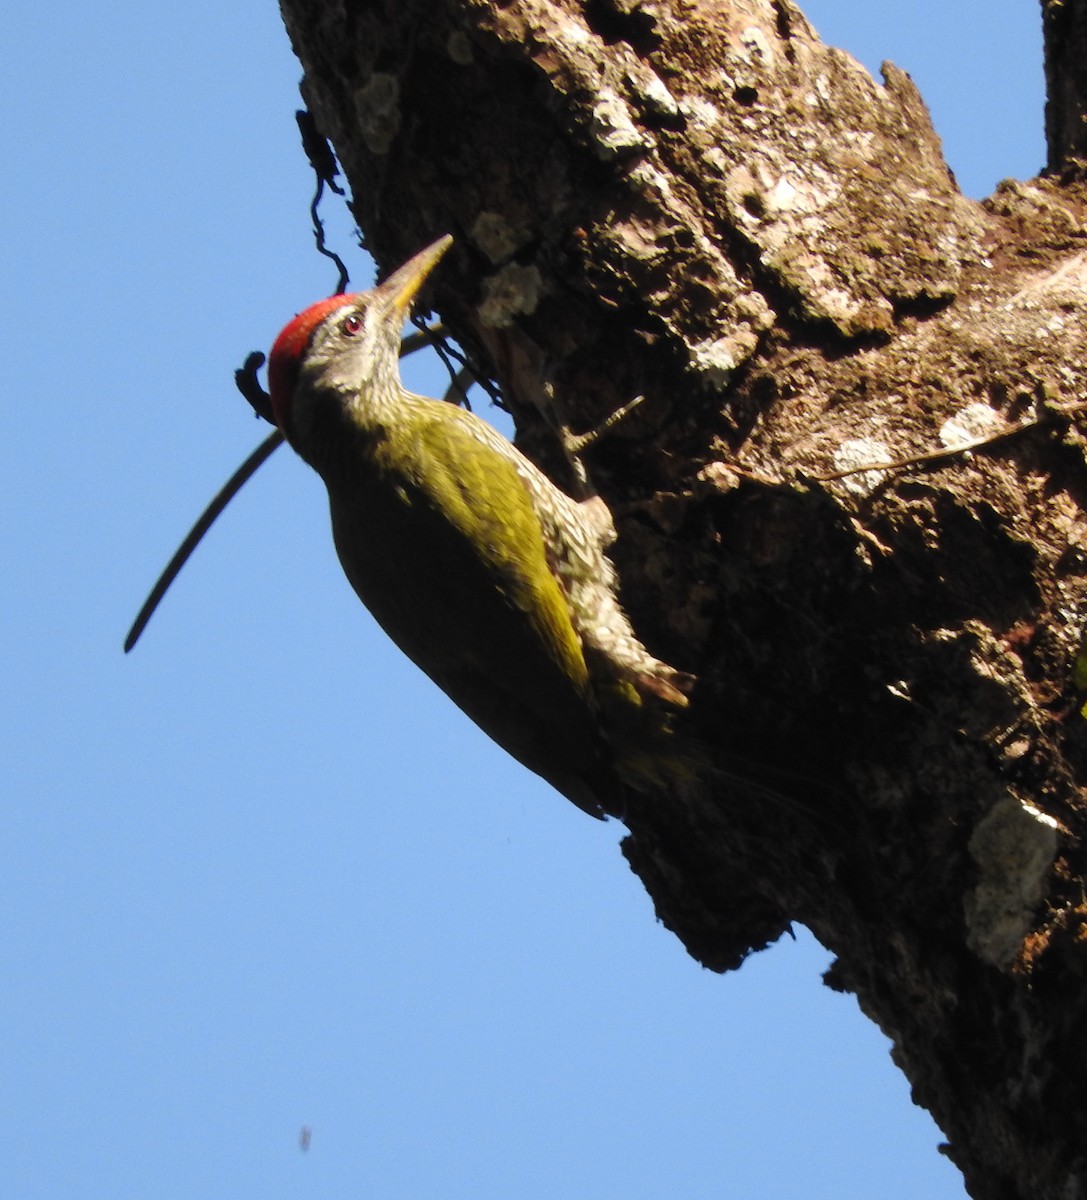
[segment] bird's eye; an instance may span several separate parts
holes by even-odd
[[[352,313],[344,317],[341,323],[341,330],[347,336],[352,337],[358,334],[363,326],[362,318],[356,313]]]

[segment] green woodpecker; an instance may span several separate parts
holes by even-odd
[[[468,716],[502,747],[591,815],[623,814],[625,787],[650,784],[660,773],[655,747],[665,744],[669,709],[682,708],[691,679],[654,658],[637,638],[617,600],[615,570],[603,551],[614,535],[593,510],[567,496],[494,428],[465,409],[407,392],[399,378],[398,351],[403,321],[423,282],[453,241],[446,236],[422,251],[370,292],[326,298],[297,316],[280,332],[269,358],[269,386],[274,417],[289,444],[318,472],[328,489],[335,546],[346,576],[363,603],[393,640]]]

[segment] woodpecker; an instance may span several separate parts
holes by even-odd
[[[318,473],[327,487],[335,546],[347,580],[386,633],[471,719],[505,750],[592,816],[623,815],[627,788],[642,790],[659,781],[668,752],[671,714],[685,706],[693,679],[653,657],[638,639],[618,601],[616,571],[604,551],[615,535],[601,503],[580,503],[564,493],[490,424],[463,408],[410,393],[400,380],[398,352],[403,322],[421,286],[453,242],[447,235],[423,250],[371,291],[326,298],[298,315],[281,331],[270,353],[268,373],[272,413],[286,440]]]

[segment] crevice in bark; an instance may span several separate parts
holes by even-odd
[[[620,41],[625,42],[639,55],[645,56],[659,48],[659,39],[655,31],[656,22],[652,14],[635,3],[623,3],[616,0],[586,0],[584,11],[587,24],[592,31],[602,38],[605,44],[612,45]]]

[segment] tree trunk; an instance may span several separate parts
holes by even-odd
[[[636,395],[646,399],[588,452],[591,482],[615,514],[623,601],[653,652],[700,677],[686,728],[722,768],[699,793],[631,805],[625,851],[665,922],[704,966],[726,971],[801,921],[837,956],[827,982],[852,993],[888,1036],[918,1100],[934,1114],[975,1198],[1087,1197],[1087,1041],[1082,837],[1087,735],[1072,670],[1087,611],[1086,464],[1078,420],[1087,402],[1087,188],[1076,178],[1085,150],[1085,0],[1046,0],[1049,174],[976,203],[960,195],[911,78],[889,63],[879,85],[846,53],[824,46],[788,0],[283,0],[311,111],[341,157],[367,246],[386,269],[445,231],[458,243],[432,285],[435,307],[516,416],[521,446],[561,479],[557,425],[589,430]]]

